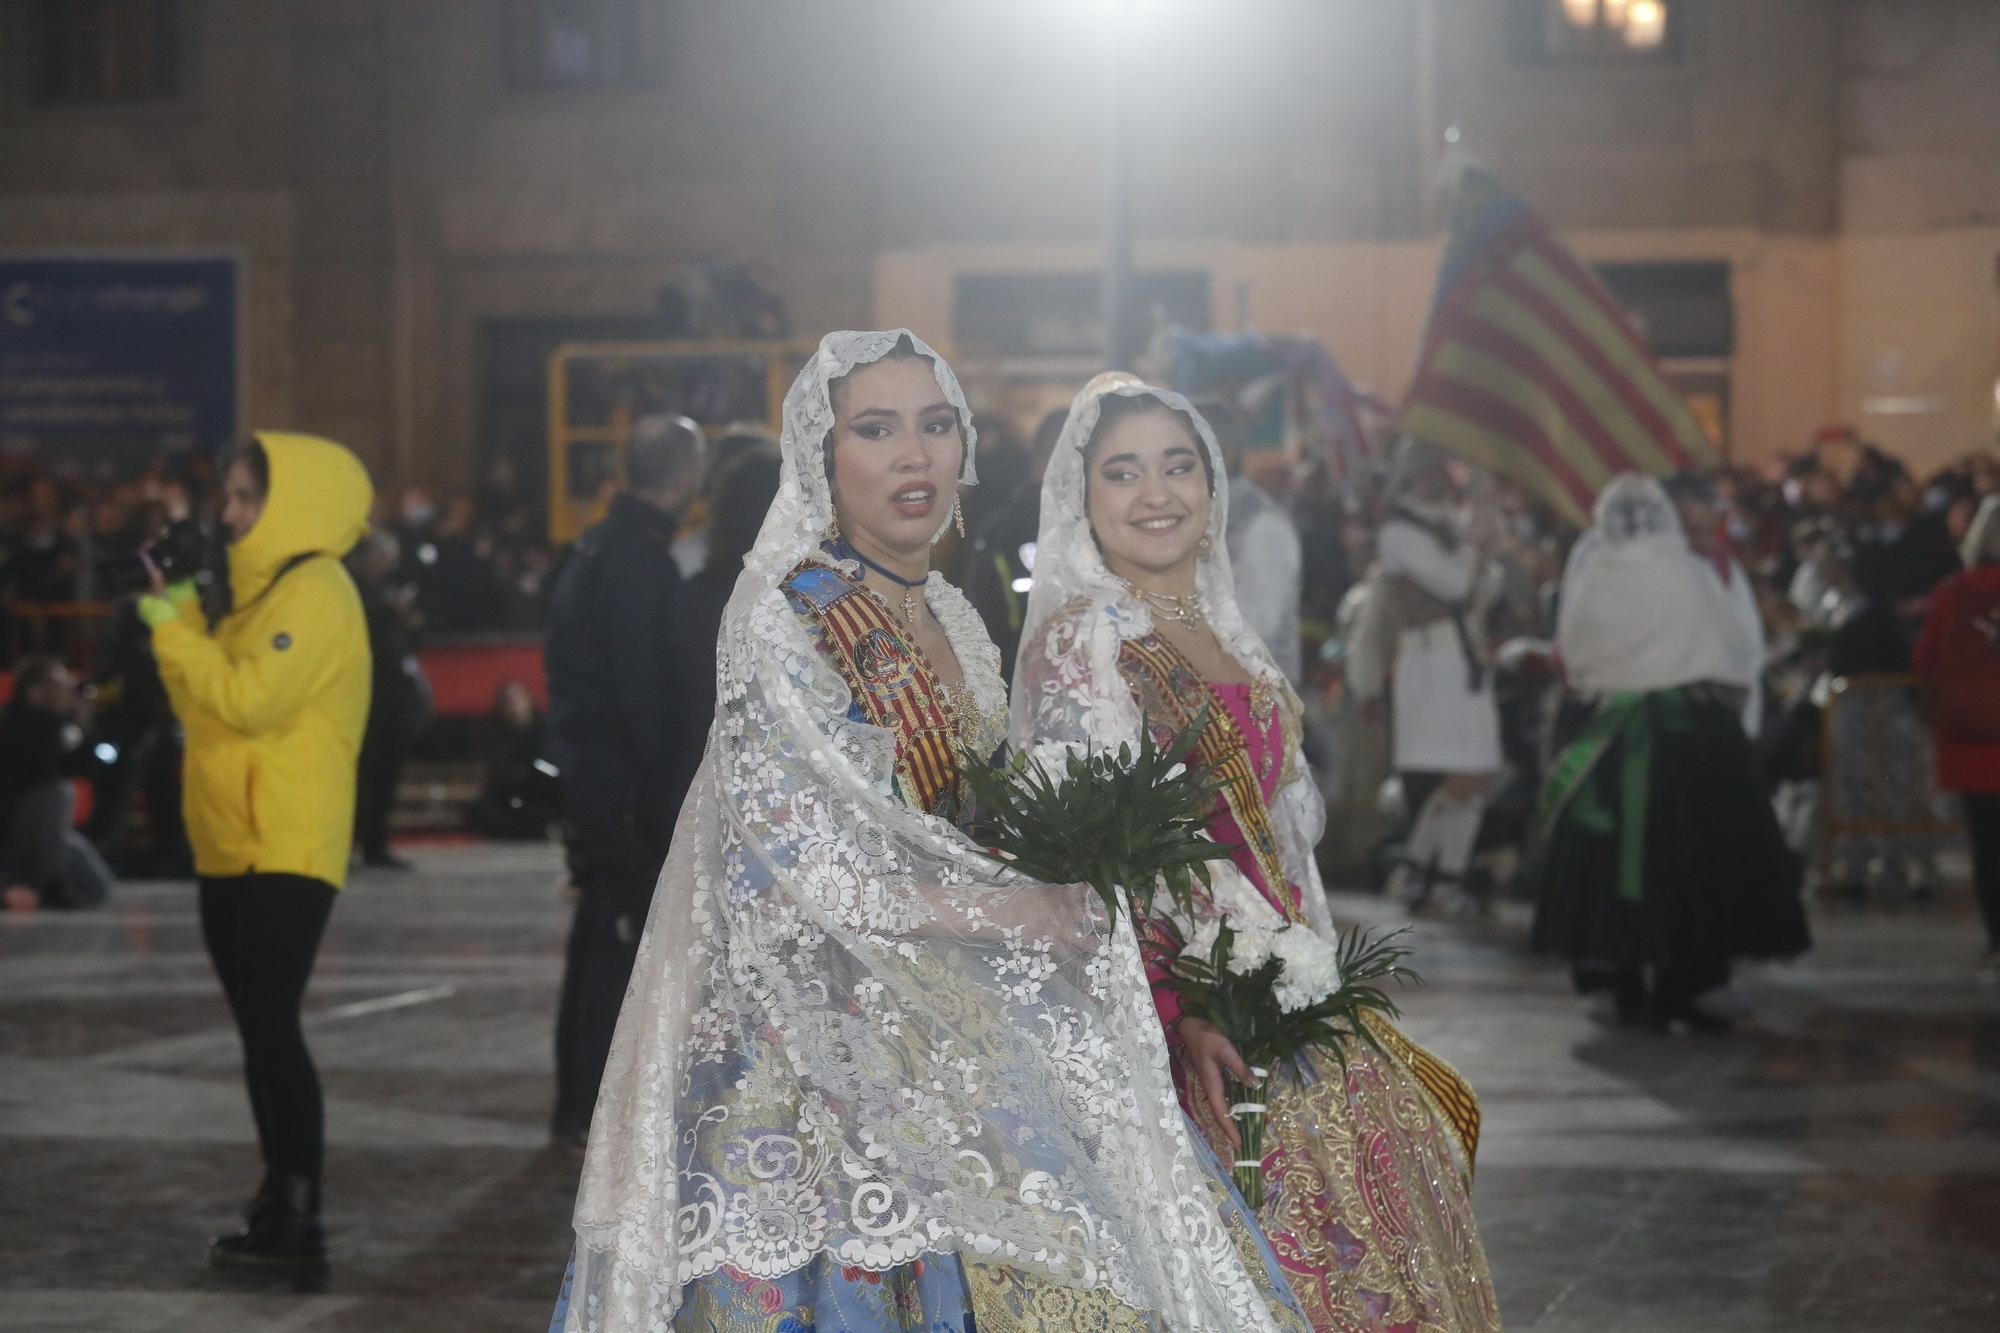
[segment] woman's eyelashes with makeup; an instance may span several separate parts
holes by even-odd
[[[1111,485],[1127,485],[1139,481],[1145,475],[1135,455],[1121,455],[1104,460],[1099,467],[1099,477]],[[1189,475],[1200,470],[1199,458],[1190,447],[1171,450],[1156,464],[1161,475],[1171,480]]]

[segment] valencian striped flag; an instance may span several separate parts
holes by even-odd
[[[1401,420],[1404,433],[1517,481],[1578,524],[1587,524],[1595,495],[1610,478],[1626,470],[1658,475],[1716,464],[1715,450],[1619,306],[1592,271],[1557,240],[1545,221],[1478,168],[1466,168],[1417,367]]]

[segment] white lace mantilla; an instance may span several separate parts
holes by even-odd
[[[1214,485],[1207,531],[1211,552],[1197,561],[1196,584],[1205,617],[1220,643],[1253,680],[1267,683],[1296,717],[1300,706],[1267,647],[1245,621],[1237,602],[1226,538],[1228,479],[1220,450],[1206,420],[1182,395],[1112,372],[1093,379],[1077,396],[1049,461],[1042,490],[1034,579],[1026,610],[1010,708],[1009,741],[1018,750],[1049,744],[1111,750],[1139,739],[1146,721],[1117,665],[1123,644],[1153,632],[1152,613],[1106,567],[1086,514],[1085,453],[1106,397],[1148,395],[1187,418],[1208,455]],[[1294,774],[1271,799],[1272,823],[1285,876],[1300,888],[1306,919],[1321,936],[1333,939],[1334,927],[1314,851],[1325,829],[1325,806],[1308,766],[1295,753],[1286,757]]]
[[[952,825],[904,806],[893,796],[894,737],[850,719],[850,692],[778,585],[814,547],[831,514],[822,449],[832,418],[828,384],[909,336],[899,332],[829,334],[786,397],[781,490],[724,617],[715,726],[661,877],[605,1076],[574,1215],[578,1242],[567,1329],[609,1333],[669,1329],[687,1283],[724,1267],[771,1278],[823,1259],[877,1271],[934,1252],[1014,1265],[1071,1286],[1103,1288],[1175,1329],[1270,1329],[1270,1317],[1219,1216],[1177,1104],[1135,941],[1081,886],[1041,886],[995,868]],[[973,704],[996,739],[1005,697],[996,652],[964,597],[933,574],[925,594],[957,653]],[[912,337],[962,418],[970,417],[949,367]]]

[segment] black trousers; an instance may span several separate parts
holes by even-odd
[[[324,1112],[320,1082],[306,1045],[301,1022],[302,999],[336,893],[330,883],[294,874],[257,874],[200,880],[200,914],[204,939],[240,1035],[249,1099],[269,1182],[286,1175],[320,1179],[324,1149]]]
[[[386,727],[366,730],[358,760],[354,841],[365,861],[380,861],[388,855],[390,825],[403,767],[410,747],[405,738]]]
[[[644,919],[611,895],[585,891],[578,898],[568,939],[555,1034],[556,1094],[553,1128],[557,1134],[580,1134],[588,1130],[624,995],[637,954],[637,933]],[[618,922],[622,914],[630,925],[630,939],[621,938]]]
[[[1961,796],[1972,856],[1972,870],[1975,893],[1986,929],[1989,949],[2000,950],[2000,793],[1965,793]]]

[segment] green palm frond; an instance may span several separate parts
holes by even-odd
[[[1282,965],[1274,958],[1246,977],[1228,971],[1235,935],[1225,923],[1207,959],[1185,951],[1174,961],[1170,983],[1180,999],[1182,1013],[1207,1019],[1227,1034],[1250,1064],[1275,1068],[1309,1046],[1326,1046],[1345,1070],[1348,1044],[1359,1039],[1380,1050],[1378,1038],[1363,1018],[1371,1013],[1390,1021],[1400,1016],[1400,1009],[1382,986],[1387,983],[1422,984],[1422,976],[1402,964],[1412,951],[1398,942],[1407,927],[1382,936],[1363,926],[1343,933],[1336,946],[1341,984],[1333,994],[1307,1009],[1287,1014],[1278,1004],[1274,987]]]
[[[1228,850],[1205,835],[1216,797],[1216,779],[1208,769],[1187,764],[1206,716],[1163,745],[1142,734],[1137,747],[1123,743],[1115,753],[1070,751],[1057,772],[1022,753],[996,768],[967,757],[964,768],[973,799],[972,837],[997,860],[1043,883],[1089,883],[1115,917],[1129,897],[1137,919],[1149,918],[1158,887],[1164,885],[1174,902],[1191,914],[1195,882],[1209,884],[1208,863]]]

